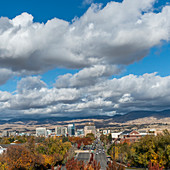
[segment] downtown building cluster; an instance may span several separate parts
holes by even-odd
[[[58,136],[85,136],[89,133],[93,133],[96,138],[96,125],[95,127],[94,123],[88,122],[90,123],[86,123],[84,127],[80,129],[77,128],[74,123],[63,126],[61,125],[56,126],[54,129],[49,129],[46,127],[37,127],[34,132],[35,133],[26,132],[10,131],[6,130],[2,131],[1,137],[21,136],[39,136],[43,137]]]
[[[73,124],[69,124],[66,126],[56,126],[54,131],[50,130],[48,130],[48,129],[44,127],[40,127],[36,128],[36,136],[46,136],[44,137],[53,136],[71,136],[69,137],[74,136],[85,136],[89,133],[95,134],[94,135],[96,138],[96,128],[94,124],[95,123],[87,123],[84,127],[83,129],[77,129],[74,123]]]

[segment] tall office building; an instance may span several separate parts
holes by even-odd
[[[94,135],[96,138],[96,128],[94,124],[95,123],[89,123],[91,122],[87,123],[84,127],[84,134],[85,136],[89,133],[95,134]]]
[[[68,127],[68,135],[70,136],[74,136],[75,134],[75,125],[73,124],[69,124]]]
[[[41,128],[36,128],[36,136],[47,136],[47,132],[46,128],[39,127]]]
[[[57,136],[66,136],[67,134],[67,127],[62,126],[58,126],[55,128],[55,132]]]

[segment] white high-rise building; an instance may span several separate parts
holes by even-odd
[[[96,138],[96,128],[94,124],[95,123],[89,123],[91,122],[87,123],[84,127],[84,136],[85,136],[89,133],[95,134],[94,135]]]
[[[45,136],[43,137],[47,136],[47,132],[46,128],[40,127],[38,128],[36,128],[36,136]]]

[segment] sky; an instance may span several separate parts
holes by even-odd
[[[131,111],[140,110],[161,110],[170,109],[170,71],[169,67],[170,59],[170,0],[165,1],[159,0],[119,0],[115,1],[103,0],[76,0],[72,1],[68,0],[59,1],[53,0],[14,0],[8,0],[0,2],[0,110],[0,118],[4,119],[16,117],[38,117],[55,116],[76,117],[96,115],[107,115],[124,114]]]

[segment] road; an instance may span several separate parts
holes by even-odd
[[[101,168],[101,170],[106,170],[107,164],[107,159],[103,146],[100,144],[98,144],[96,148],[95,157],[94,157],[97,162],[100,162]]]
[[[80,160],[85,162],[86,164],[88,160],[89,162],[90,157],[90,153],[79,153],[77,159],[77,160],[81,161]]]

